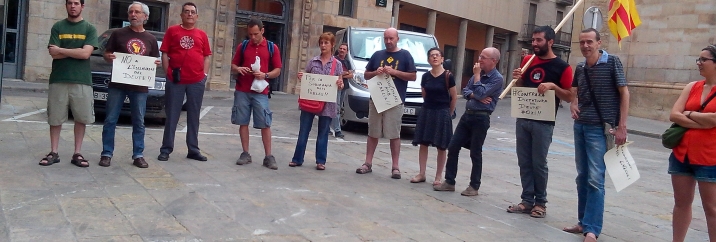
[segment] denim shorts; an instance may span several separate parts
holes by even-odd
[[[234,91],[234,104],[232,110],[231,123],[238,125],[249,125],[250,119],[253,113],[253,128],[259,129],[270,128],[272,121],[272,113],[269,107],[268,95],[252,92],[248,92]]]
[[[669,158],[669,166],[668,173],[672,175],[679,175],[692,176],[695,180],[699,181],[708,182],[716,182],[716,166],[709,166],[697,165],[689,164],[688,155],[685,159],[683,163],[678,160],[672,152]]]

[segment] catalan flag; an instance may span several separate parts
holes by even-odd
[[[617,40],[620,47],[621,47],[621,40],[626,37],[630,36],[632,30],[641,24],[634,0],[609,0],[609,12],[608,27]]]

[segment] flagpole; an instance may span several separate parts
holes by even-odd
[[[562,20],[555,29],[554,28],[555,33],[559,31],[566,22],[571,18],[578,7],[582,4],[584,0],[578,0],[578,2],[574,4],[571,10],[567,13],[567,17],[562,19]],[[500,99],[503,99],[504,97],[510,90],[514,85],[516,83],[517,79],[515,77],[499,96]],[[524,72],[530,65],[534,59],[536,55],[533,54],[532,56],[525,65],[521,68],[521,73],[522,71],[524,75]]]

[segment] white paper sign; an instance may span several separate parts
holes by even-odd
[[[155,57],[151,57],[115,52],[116,59],[113,62],[111,82],[120,83],[139,86],[154,87],[155,83],[155,78],[157,65],[154,62],[158,59]]]
[[[604,156],[604,160],[607,170],[615,187],[618,192],[629,186],[640,178],[640,175],[637,169],[637,167],[627,147],[633,142],[628,142],[623,145],[618,146],[606,152]]]
[[[316,74],[304,73],[302,77],[301,83],[300,98],[303,99],[312,100],[335,103],[337,95],[337,84],[338,76],[322,75]]]
[[[511,116],[517,118],[522,118],[547,121],[555,121],[556,108],[555,101],[555,94],[554,90],[549,90],[543,94],[538,93],[537,88],[513,87],[511,90]]]
[[[386,74],[382,75],[378,75],[367,81],[371,97],[374,104],[378,113],[382,113],[386,110],[396,106],[402,103],[402,100],[392,79],[389,75]]]

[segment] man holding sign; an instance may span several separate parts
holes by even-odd
[[[610,143],[622,146],[626,141],[626,124],[628,115],[629,95],[627,84],[620,59],[600,49],[601,41],[597,30],[590,28],[582,31],[579,35],[580,50],[587,61],[578,64],[575,72],[572,90],[573,98],[570,108],[574,124],[574,134],[575,156],[577,175],[576,181],[578,194],[578,224],[563,229],[567,232],[580,233],[595,241],[601,231],[603,220],[605,191],[604,187],[606,167],[604,157]],[[608,139],[607,136],[615,136],[616,139]],[[605,130],[611,133],[606,135]]]
[[[376,76],[389,75],[392,79],[402,101],[405,102],[408,81],[416,81],[416,69],[413,58],[409,51],[398,48],[397,44],[399,40],[398,31],[394,28],[390,28],[384,31],[384,42],[386,49],[375,52],[371,57],[367,65],[364,75],[365,79],[369,80]],[[369,127],[367,143],[367,149],[365,163],[355,171],[360,174],[372,173],[372,159],[381,136],[390,139],[390,146],[392,161],[392,166],[391,177],[395,179],[401,179],[401,174],[399,168],[400,138],[400,134],[403,111],[403,103],[379,113],[374,103],[376,97],[372,96],[369,102]]]
[[[100,157],[99,166],[109,167],[113,156],[116,126],[125,98],[129,97],[132,123],[133,128],[132,135],[133,150],[132,154],[133,164],[140,168],[147,168],[148,164],[143,157],[145,129],[144,118],[149,87],[119,83],[114,80],[108,84],[108,93],[106,105],[106,115],[103,127],[102,138],[103,149]],[[108,39],[103,56],[108,63],[118,62],[115,52],[154,57],[159,58],[159,50],[157,39],[151,34],[145,31],[143,26],[149,15],[149,8],[145,3],[135,2],[128,7],[128,13],[130,25],[114,32]],[[161,62],[157,59],[154,64],[158,66]]]
[[[555,122],[530,119],[526,118],[517,118],[516,125],[516,147],[522,187],[521,202],[508,207],[506,212],[515,213],[526,213],[533,217],[544,218],[546,214],[548,169],[547,162],[547,156],[553,133]],[[556,56],[552,51],[555,35],[554,30],[548,26],[540,26],[534,29],[532,36],[532,45],[534,52],[537,57],[525,71],[524,75],[519,68],[513,71],[513,76],[518,80],[514,86],[536,88],[539,94],[543,94],[549,90],[555,90],[555,114],[561,100],[571,101],[572,69],[567,63]],[[521,66],[525,65],[531,56],[525,56]]]

